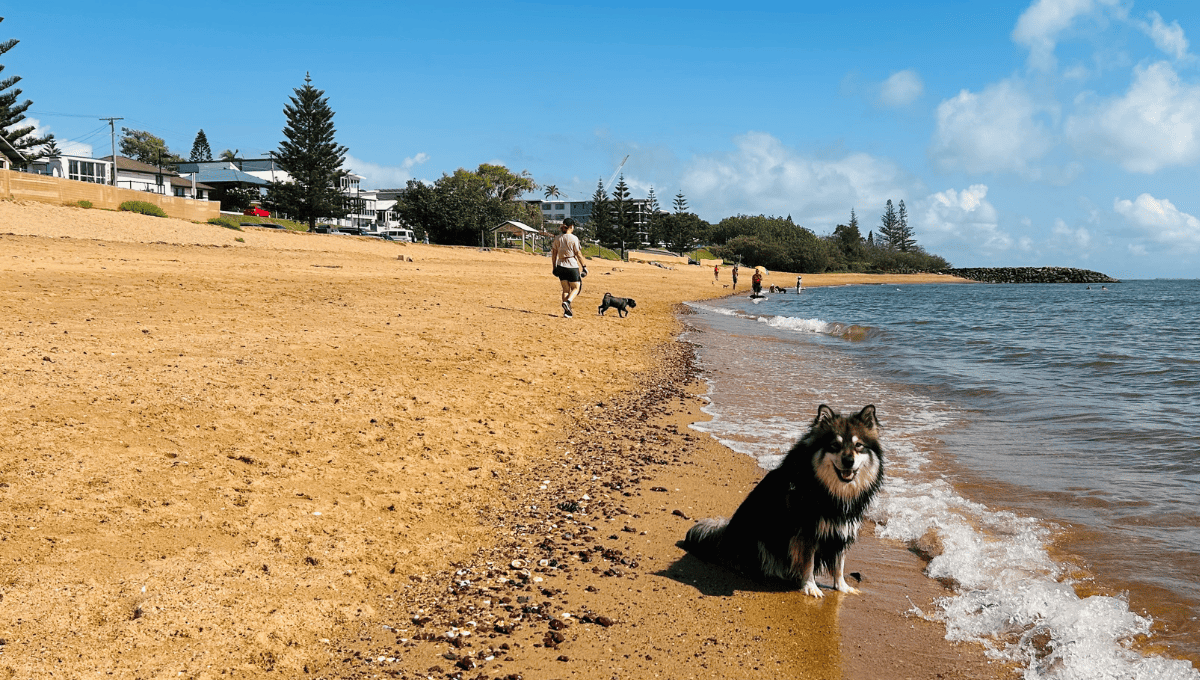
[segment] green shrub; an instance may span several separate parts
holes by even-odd
[[[76,207],[80,208],[89,209],[93,207],[92,202],[85,200],[80,200],[78,201],[64,203],[68,207]]]
[[[159,217],[168,217],[162,208],[155,204],[143,201],[125,201],[119,205],[119,210],[132,212]]]
[[[236,237],[235,240],[236,242],[245,243],[244,238],[240,237]]]
[[[231,217],[225,216],[219,216],[208,220],[209,224],[217,225],[234,230],[241,231],[241,227],[239,221]]]

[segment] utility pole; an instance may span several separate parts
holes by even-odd
[[[101,121],[107,120],[110,124],[110,135],[112,146],[112,169],[110,185],[116,186],[117,164],[117,160],[115,140],[115,120],[123,120],[123,117],[110,117],[108,118],[100,118]]]

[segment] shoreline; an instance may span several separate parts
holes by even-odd
[[[400,661],[387,668],[348,651],[352,644],[391,642],[431,589],[493,587],[513,572],[511,556],[479,574],[453,574],[478,556],[513,546],[541,559],[544,521],[562,525],[555,495],[596,488],[589,530],[567,540],[556,526],[552,549],[574,554],[580,566],[557,576],[554,597],[523,590],[508,605],[563,604],[577,621],[589,610],[616,623],[575,623],[561,631],[526,625],[509,635],[534,635],[503,669],[529,677],[611,677],[610,664],[633,678],[720,665],[732,676],[755,677],[769,665],[817,677],[863,677],[878,656],[916,663],[918,676],[988,664],[975,647],[953,647],[968,658],[961,667],[926,652],[945,643],[933,624],[904,617],[905,600],[886,617],[876,605],[936,583],[919,575],[883,585],[916,557],[895,546],[873,547],[865,538],[848,556],[876,597],[828,598],[813,608],[793,592],[766,592],[683,555],[675,545],[694,517],[730,513],[761,474],[752,461],[687,428],[700,405],[678,347],[678,303],[726,294],[705,270],[595,261],[578,308],[584,312],[605,290],[639,299],[627,319],[583,313],[562,320],[547,259],[523,254],[218,227],[108,211],[0,202],[1,292],[10,306],[0,325],[0,509],[0,675],[89,677],[102,671],[141,676],[221,677],[422,675],[435,664],[473,679],[491,669],[450,669],[449,642],[399,646]],[[921,278],[826,275],[830,284],[919,282]],[[538,646],[547,630],[578,636],[551,650]],[[440,626],[479,619],[466,605]],[[529,586],[550,580],[529,563]],[[430,620],[423,632],[445,634]]]
[[[936,677],[979,680],[1012,677],[1014,669],[984,657],[982,646],[945,641],[943,626],[907,613],[951,592],[923,574],[923,561],[898,543],[876,538],[868,525],[847,559],[851,569],[862,576],[859,595],[842,595],[824,586],[825,597],[817,601],[795,590],[768,587],[693,557],[675,545],[697,518],[729,513],[765,473],[751,457],[739,454],[687,426],[703,419],[704,389],[687,343],[674,341],[662,351],[664,365],[643,379],[642,386],[604,403],[577,408],[575,433],[558,433],[552,450],[563,455],[503,482],[515,489],[518,508],[498,544],[435,574],[410,575],[411,583],[381,599],[375,610],[394,609],[394,616],[367,619],[329,642],[343,658],[341,677],[367,677],[380,670],[402,677],[461,673],[470,678],[616,677],[757,678],[768,672],[790,677],[871,680],[881,677]],[[408,611],[388,604],[404,600],[415,603]],[[383,629],[387,640],[376,640],[371,632]]]

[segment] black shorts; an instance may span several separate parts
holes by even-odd
[[[560,280],[577,283],[581,282],[580,269],[561,266],[556,266],[553,271],[554,275],[558,277]]]

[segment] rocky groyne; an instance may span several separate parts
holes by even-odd
[[[1099,272],[1083,269],[1059,267],[998,267],[996,268],[953,268],[937,272],[971,280],[988,283],[1108,283],[1118,283],[1118,280]]]

